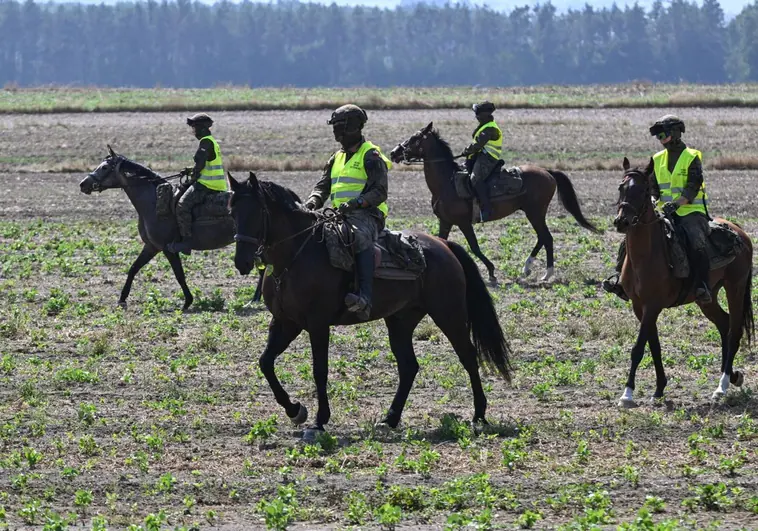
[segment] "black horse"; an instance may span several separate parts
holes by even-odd
[[[108,146],[109,154],[94,171],[80,182],[80,191],[88,195],[95,191],[100,192],[106,189],[119,188],[124,190],[138,213],[138,230],[144,244],[143,249],[130,268],[119,299],[119,305],[125,307],[135,275],[161,251],[166,256],[179,283],[185,298],[184,309],[188,309],[193,301],[193,297],[187,285],[181,259],[178,254],[167,251],[164,246],[176,238],[178,229],[174,219],[160,219],[156,213],[157,193],[157,186],[167,181],[151,170],[116,153]],[[227,246],[233,241],[234,231],[233,219],[227,217],[213,223],[196,224],[194,228],[193,249],[202,250],[218,249]]]
[[[239,183],[229,174],[232,193],[231,208],[237,227],[235,265],[242,275],[250,274],[258,256],[273,267],[272,275],[264,277],[263,298],[272,315],[267,345],[259,360],[260,366],[277,400],[295,424],[303,424],[307,419],[307,409],[299,403],[293,403],[275,375],[274,361],[304,329],[309,333],[312,351],[314,376],[318,398],[316,423],[304,431],[304,438],[313,439],[331,419],[327,390],[329,336],[331,325],[349,325],[358,323],[354,313],[347,312],[343,301],[354,275],[331,266],[327,249],[322,239],[319,214],[303,210],[291,191],[272,182],[260,182],[252,172],[247,182]],[[419,367],[412,345],[413,331],[427,313],[450,341],[469,376],[474,396],[474,422],[485,422],[486,401],[479,373],[479,362],[487,363],[509,382],[510,378],[509,351],[491,298],[475,263],[461,246],[421,233],[414,233],[422,245],[427,266],[418,280],[393,280],[375,279],[374,299],[370,319],[384,319],[388,329],[390,346],[398,364],[399,385],[388,413],[379,424],[393,428],[397,426]]]

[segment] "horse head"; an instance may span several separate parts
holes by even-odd
[[[416,160],[423,160],[424,156],[424,152],[423,143],[433,131],[433,122],[430,122],[428,125],[417,132],[409,138],[395,147],[390,153],[390,158],[394,163],[403,162],[410,162]]]
[[[618,187],[619,193],[619,198],[617,202],[618,209],[617,216],[613,219],[613,224],[619,232],[624,233],[630,228],[640,223],[644,215],[653,208],[650,189],[650,174],[637,168],[632,168],[626,156],[623,160],[624,177]]]
[[[87,177],[80,182],[80,191],[88,195],[94,191],[101,192],[106,189],[115,188],[124,188],[126,185],[126,181],[120,170],[125,158],[117,153],[108,145],[109,154],[103,160]]]
[[[237,231],[234,237],[236,244],[234,261],[235,266],[242,275],[248,275],[254,267],[256,258],[261,248],[265,243],[268,215],[264,197],[259,181],[254,173],[250,172],[248,180],[242,182],[238,181],[228,172],[228,177],[232,194],[229,205],[230,212],[235,221]]]

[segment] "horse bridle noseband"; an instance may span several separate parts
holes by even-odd
[[[630,223],[631,227],[642,225],[648,225],[660,221],[657,215],[652,222],[641,223],[641,219],[652,206],[652,203],[647,199],[643,201],[642,209],[639,209],[627,201],[619,201],[618,204],[619,209],[626,208],[631,210],[635,214]],[[625,185],[631,179],[633,174],[641,176],[644,174],[640,171],[635,169],[626,172],[622,181],[621,186]],[[649,184],[646,185],[644,194],[646,198],[650,198],[649,188]]]
[[[117,154],[116,157],[118,161],[115,166],[108,172],[111,173],[116,172],[124,178],[124,188],[132,186],[148,184],[155,181],[151,179],[139,179],[135,180],[136,175],[131,175],[121,172],[121,166],[124,161],[123,156]],[[102,192],[103,190],[101,181],[105,177],[101,177],[96,179],[93,171],[87,175],[92,178],[93,184],[93,191],[98,192]],[[167,177],[160,177],[167,181],[181,177],[181,172]]]

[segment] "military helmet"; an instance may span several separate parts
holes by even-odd
[[[649,129],[651,136],[657,136],[661,134],[669,133],[665,136],[674,136],[678,138],[681,134],[685,132],[685,123],[675,115],[669,114],[662,117],[653,124]]]
[[[482,101],[484,102],[472,104],[472,110],[477,114],[489,114],[493,113],[496,109],[495,105],[488,101]]]
[[[330,118],[326,124],[333,125],[345,122],[346,127],[351,130],[356,128],[350,126],[358,126],[357,129],[361,129],[368,119],[365,111],[357,105],[351,104],[346,104],[333,111]]]
[[[205,113],[197,113],[189,117],[188,117],[186,121],[188,125],[192,126],[196,126],[208,128],[212,126],[213,121],[209,115]]]

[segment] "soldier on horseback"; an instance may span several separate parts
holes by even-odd
[[[492,211],[486,180],[502,161],[502,153],[503,135],[492,114],[495,110],[495,106],[490,102],[486,101],[471,106],[479,123],[472,136],[473,142],[465,148],[462,154],[467,156],[466,163],[466,169],[471,175],[471,181],[481,208],[481,221],[486,221],[490,219]]]
[[[362,130],[367,120],[367,113],[357,105],[348,104],[335,109],[327,123],[332,126],[335,139],[343,147],[333,154],[324,168],[322,177],[315,186],[304,206],[310,210],[320,209],[327,199],[331,199],[332,205],[341,213],[352,228],[355,236],[354,248],[356,269],[358,278],[357,292],[348,294],[345,298],[345,303],[349,311],[356,313],[360,319],[367,320],[371,313],[374,266],[374,245],[380,232],[384,227],[388,209],[387,205],[388,173],[391,163],[381,152],[379,148],[364,138]]]
[[[189,178],[189,186],[178,201],[176,211],[176,216],[179,233],[179,239],[169,243],[166,248],[170,252],[181,252],[189,255],[193,246],[192,235],[192,210],[197,205],[203,204],[209,195],[228,190],[220,148],[210,131],[213,121],[206,113],[198,113],[186,119],[188,125],[192,128],[194,135],[200,142],[194,157],[194,167],[185,168],[182,173]]]
[[[703,305],[711,302],[711,294],[708,283],[709,269],[709,259],[707,253],[707,242],[710,231],[707,204],[708,200],[703,177],[701,152],[686,146],[680,137],[685,131],[685,123],[674,115],[664,115],[649,128],[650,134],[658,139],[664,148],[651,158],[645,172],[656,176],[651,182],[651,196],[657,200],[656,206],[680,227],[686,235],[690,266],[693,274],[696,300]],[[617,273],[603,281],[602,285],[605,290],[628,301],[628,297],[618,280],[625,257],[625,247],[623,242],[618,254]]]

